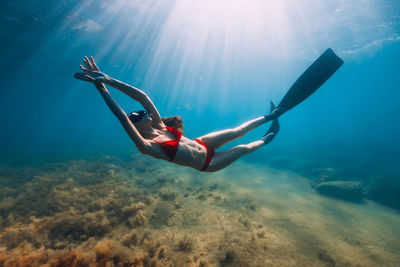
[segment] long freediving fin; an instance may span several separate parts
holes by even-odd
[[[326,81],[338,70],[343,63],[344,63],[342,59],[335,54],[332,49],[329,48],[309,66],[306,70],[295,82],[290,88],[286,94],[281,101],[276,110],[272,113],[273,117],[279,116],[291,109],[303,101],[313,93]]]

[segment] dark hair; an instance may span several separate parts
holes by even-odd
[[[183,122],[183,119],[181,117],[177,116],[174,116],[170,117],[165,117],[161,118],[163,122],[166,126],[178,129],[183,135],[184,133],[184,129],[183,131],[184,126],[182,122]]]

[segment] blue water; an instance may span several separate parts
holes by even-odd
[[[399,14],[400,4],[396,1],[376,1],[348,2],[326,1],[322,4],[309,1],[263,3],[255,1],[244,5],[240,0],[224,7],[224,2],[209,3],[176,1],[151,2],[147,1],[124,1],[95,3],[74,1],[47,1],[38,5],[34,0],[17,3],[3,3],[1,21],[1,77],[2,82],[0,114],[2,129],[0,139],[0,157],[5,161],[21,162],[44,157],[74,156],[101,153],[110,154],[137,150],[92,85],[73,79],[72,74],[78,70],[84,55],[93,55],[103,71],[120,80],[134,85],[147,92],[163,116],[179,115],[183,117],[187,136],[194,138],[213,131],[229,128],[266,113],[272,100],[278,103],[292,83],[319,54],[330,46],[346,63],[324,86],[303,103],[283,116],[281,120],[282,130],[274,142],[244,159],[261,163],[272,156],[289,155],[293,158],[307,158],[313,161],[357,162],[379,175],[379,168],[398,173],[400,145],[397,141],[400,131],[398,115],[400,95],[398,88],[400,73],[396,59],[400,55]],[[138,109],[140,105],[117,91],[111,93],[127,112]],[[261,127],[233,144],[246,143],[263,135],[267,127]]]
[[[45,159],[73,159],[96,155],[118,155],[138,152],[93,85],[73,79],[73,73],[77,72],[84,56],[93,55],[101,70],[112,77],[133,85],[146,92],[154,102],[162,116],[180,115],[184,120],[186,137],[195,138],[210,132],[234,127],[245,121],[267,114],[270,100],[278,103],[295,80],[326,48],[332,48],[345,62],[338,72],[308,99],[281,117],[281,131],[271,144],[239,160],[248,163],[293,171],[310,176],[318,168],[334,168],[340,171],[339,180],[356,180],[368,185],[373,181],[388,179],[395,182],[394,190],[400,190],[400,144],[398,140],[400,133],[400,67],[400,2],[395,0],[335,1],[290,0],[282,1],[187,1],[181,0],[153,1],[129,0],[107,1],[2,1],[0,5],[0,75],[2,85],[0,91],[0,160],[4,163],[20,164]],[[116,90],[109,90],[126,112],[141,109],[140,105]],[[264,134],[269,126],[263,126],[225,147],[251,142]],[[400,210],[399,198],[382,203]]]
[[[279,137],[270,147],[257,152],[257,157],[262,158],[280,151],[302,154],[317,153],[323,155],[355,158],[364,157],[368,160],[393,161],[399,150],[398,100],[399,69],[395,59],[399,57],[399,4],[395,1],[371,1],[344,3],[330,1],[314,6],[312,1],[298,1],[296,6],[285,2],[270,5],[254,2],[255,8],[248,7],[248,12],[258,10],[253,22],[247,13],[226,9],[226,18],[214,18],[203,10],[212,7],[214,13],[218,8],[206,3],[189,5],[180,1],[146,2],[137,1],[132,3],[121,1],[97,5],[90,2],[81,3],[73,1],[48,1],[39,5],[32,1],[3,4],[1,27],[1,74],[3,86],[1,92],[1,158],[36,157],[37,153],[45,155],[69,152],[108,151],[131,149],[130,141],[93,87],[73,79],[72,74],[77,71],[83,55],[94,55],[102,69],[111,76],[136,86],[147,92],[156,104],[161,114],[166,116],[178,114],[184,118],[187,136],[194,137],[216,130],[228,128],[265,113],[271,100],[278,103],[290,85],[319,54],[329,47],[345,60],[345,65],[314,95],[281,119],[282,129]],[[118,92],[113,92],[119,103],[128,111],[141,107]],[[263,134],[265,128],[240,141],[247,142]],[[283,13],[277,18],[272,16],[277,10]],[[182,8],[192,15],[184,18]],[[231,18],[238,20],[232,26]]]

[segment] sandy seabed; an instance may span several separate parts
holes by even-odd
[[[320,196],[310,187],[310,180],[293,173],[239,162],[220,172],[214,173],[204,173],[141,156],[133,156],[127,160],[106,156],[94,159],[47,163],[26,167],[0,166],[0,266],[400,266],[400,214],[369,201],[363,204],[353,204]]]

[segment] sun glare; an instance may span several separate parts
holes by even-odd
[[[210,108],[203,103],[215,100],[217,106],[224,110],[224,101],[229,101],[228,94],[245,86],[256,88],[266,88],[268,81],[278,83],[282,80],[294,77],[282,77],[282,73],[292,73],[290,69],[280,72],[276,66],[291,62],[286,68],[290,68],[299,62],[309,62],[329,46],[342,54],[352,54],[386,40],[397,40],[398,34],[393,36],[392,22],[382,20],[373,3],[364,3],[330,0],[325,1],[309,0],[168,0],[159,1],[147,0],[101,0],[94,11],[94,2],[89,0],[77,5],[54,39],[63,35],[68,28],[78,33],[73,36],[78,44],[84,42],[99,44],[94,51],[94,56],[100,61],[105,58],[109,59],[109,64],[115,64],[115,68],[119,75],[124,74],[148,90],[160,90],[160,85],[168,90],[164,97],[164,104],[171,107],[183,102],[185,108],[201,107]],[[287,84],[283,84],[280,90],[285,90]],[[363,28],[359,25],[370,25]],[[280,95],[284,92],[274,92]]]
[[[150,68],[152,73],[157,73],[165,68],[166,62],[172,59],[177,69],[174,83],[171,87],[174,91],[168,98],[168,103],[175,104],[174,98],[182,98],[182,85],[191,87],[194,79],[205,78],[203,82],[204,88],[204,97],[201,93],[197,94],[198,102],[203,101],[202,97],[206,98],[207,91],[216,86],[210,83],[211,76],[220,71],[224,72],[219,78],[218,92],[219,106],[223,106],[232,76],[235,72],[231,69],[241,64],[250,64],[254,58],[265,55],[266,51],[272,54],[278,50],[278,43],[286,42],[289,37],[287,32],[288,26],[285,1],[231,0],[198,0],[192,1],[178,0],[169,15],[162,29]],[[156,84],[149,81],[150,88]]]
[[[268,35],[274,36],[279,38],[285,31],[286,19],[284,1],[233,0],[203,0],[189,1],[179,0],[172,11],[164,28],[164,35],[171,39],[178,40],[185,42],[188,48],[197,49],[204,47],[210,36],[224,40],[225,45],[232,46],[248,41],[251,41],[256,45]]]

